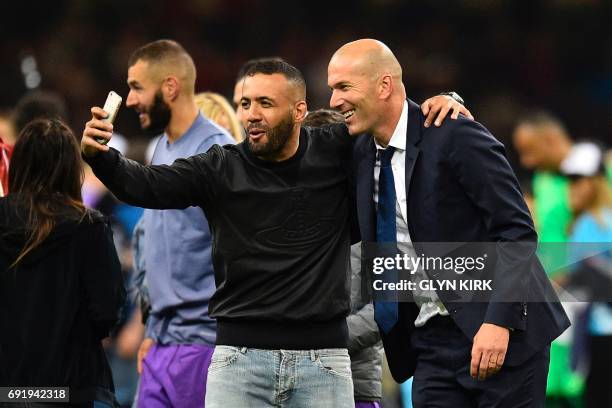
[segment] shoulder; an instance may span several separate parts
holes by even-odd
[[[217,143],[210,145],[203,151],[195,154],[187,158],[177,160],[174,164],[187,165],[208,173],[211,171],[219,172],[230,163],[230,164],[236,160],[241,160],[241,156],[243,148],[243,143],[237,144],[222,144]]]
[[[463,142],[463,139],[457,139],[457,137],[466,136],[467,135],[481,139],[486,139],[492,141],[497,141],[486,127],[477,121],[469,119],[461,115],[456,119],[446,118],[439,127],[433,125],[427,128],[426,128],[421,124],[421,131],[425,140],[429,137],[448,143]]]
[[[71,214],[65,217],[66,223],[71,224],[76,224],[78,229],[88,230],[110,230],[110,219],[97,210],[93,209],[87,208],[84,213],[78,214],[75,210],[70,210]]]
[[[197,132],[198,138],[198,154],[207,151],[212,145],[218,145],[235,144],[236,142],[226,130],[214,122],[206,118],[204,118]]]
[[[317,127],[304,126],[302,129],[314,143],[331,143],[339,145],[343,145],[350,144],[351,139],[349,134],[348,129],[344,123],[335,123]]]

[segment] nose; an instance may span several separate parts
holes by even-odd
[[[137,98],[132,90],[130,90],[126,99],[126,107],[131,108],[137,105],[139,103],[138,102]]]
[[[329,104],[331,109],[338,109],[342,104],[342,99],[338,94],[336,90],[333,90],[331,95]]]
[[[247,111],[243,109],[243,114],[246,116],[247,122],[252,123],[261,121],[262,119],[261,111],[256,103],[252,103]]]

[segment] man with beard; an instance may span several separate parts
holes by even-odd
[[[210,302],[210,315],[217,319],[217,343],[208,374],[206,404],[207,408],[222,407],[323,406],[354,407],[349,355],[346,348],[347,325],[346,318],[350,308],[348,267],[350,237],[348,183],[351,140],[343,123],[321,128],[300,127],[307,111],[305,80],[296,68],[282,61],[263,61],[250,68],[243,83],[241,102],[248,140],[238,145],[213,146],[207,153],[176,161],[171,165],[142,166],[119,155],[116,151],[96,142],[95,137],[110,139],[112,127],[101,120],[106,114],[98,108],[92,108],[93,117],[83,132],[82,151],[97,175],[120,200],[148,208],[183,208],[196,204],[206,212],[214,243],[212,252],[217,289]]]
[[[203,406],[207,371],[214,348],[216,333],[216,323],[208,314],[209,301],[215,289],[211,253],[211,239],[207,221],[200,208],[190,207],[179,210],[146,210],[143,217],[144,229],[144,251],[143,258],[146,274],[151,304],[151,310],[146,323],[146,335],[138,353],[138,371],[142,373],[137,404],[142,407]],[[232,138],[223,129],[207,119],[200,113],[194,101],[195,67],[190,55],[175,41],[160,40],[145,45],[134,52],[128,62],[128,85],[130,89],[125,105],[138,113],[142,130],[151,135],[161,135],[152,158],[152,164],[170,164],[176,159],[206,152],[212,145],[234,143]]]
[[[100,120],[105,114],[98,108],[92,108],[93,119],[88,123],[83,134],[82,150],[99,178],[123,201],[150,208],[183,208],[196,204],[205,211],[213,238],[213,260],[217,289],[210,302],[210,315],[217,319],[217,345],[209,368],[206,399],[206,407],[229,407],[276,406],[281,402],[286,406],[316,406],[353,407],[352,386],[349,357],[346,348],[346,318],[349,308],[347,265],[350,241],[348,217],[347,178],[346,164],[350,150],[350,138],[336,138],[329,130],[299,127],[307,111],[303,76],[297,69],[284,62],[266,62],[254,65],[245,78],[241,105],[244,110],[248,137],[246,143],[213,147],[207,153],[175,161],[172,166],[143,166],[122,157],[116,151],[96,142],[95,137],[111,138],[111,127]]]

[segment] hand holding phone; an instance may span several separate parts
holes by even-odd
[[[103,110],[108,113],[108,117],[103,120],[112,124],[113,124],[118,112],[122,102],[122,97],[115,92],[114,91],[110,91],[104,105]],[[97,142],[104,145],[108,143],[108,140],[101,138],[96,138]]]

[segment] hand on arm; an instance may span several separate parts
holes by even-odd
[[[99,143],[95,138],[101,138],[108,141],[111,139],[113,130],[113,125],[103,120],[109,115],[102,109],[98,107],[91,107],[92,119],[86,123],[81,142],[81,150],[84,155],[88,157],[92,157],[96,155],[101,151],[104,152],[109,150],[109,147],[104,144]]]
[[[451,119],[457,119],[460,113],[468,118],[473,120],[474,118],[468,109],[461,103],[450,96],[446,95],[439,95],[429,98],[421,105],[421,109],[426,118],[424,126],[428,128],[435,119],[435,126],[439,127],[450,111],[452,110]]]

